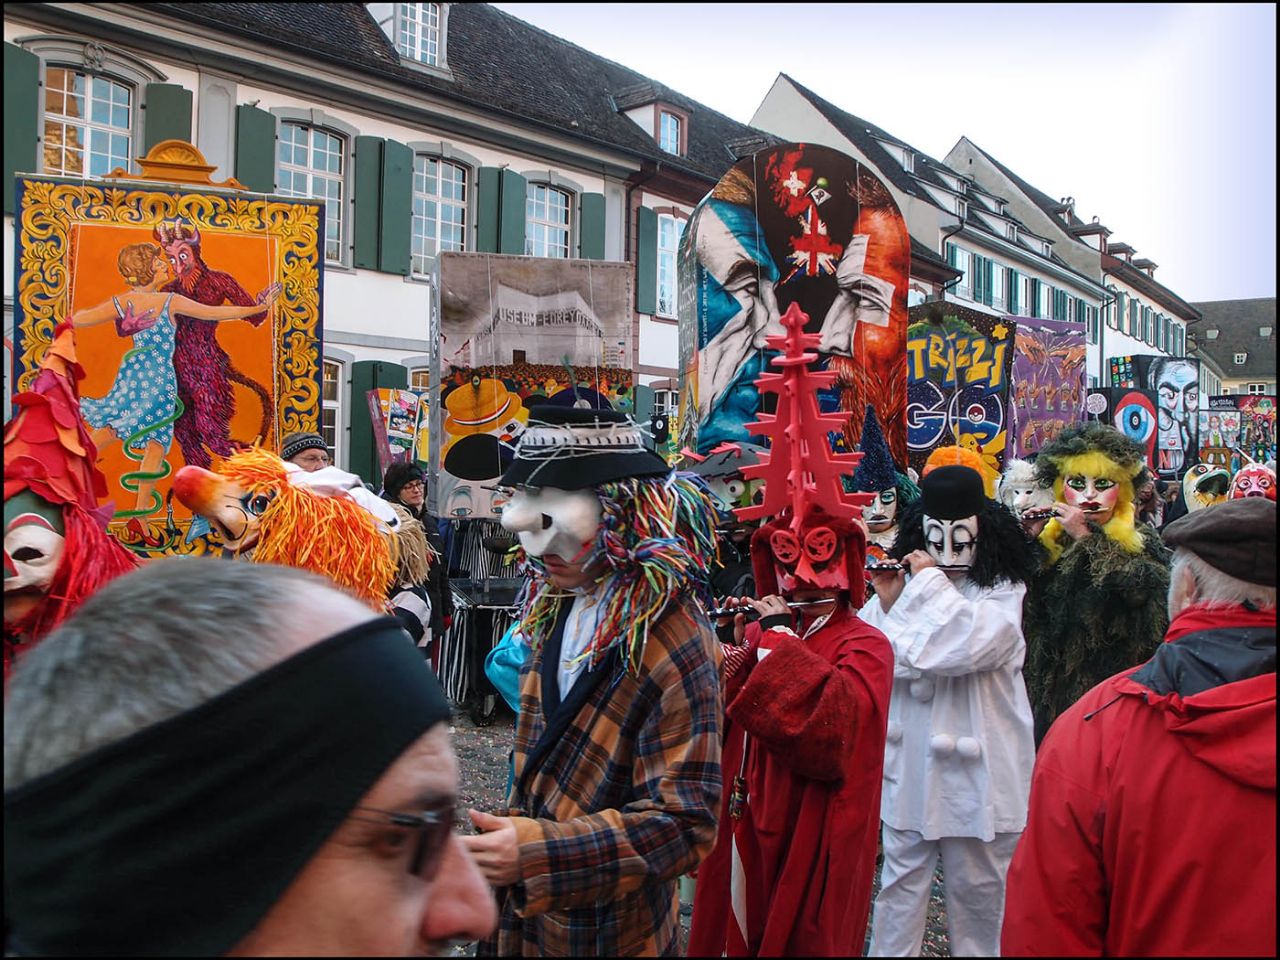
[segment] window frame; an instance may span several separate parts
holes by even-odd
[[[410,223],[410,276],[421,279],[430,276],[441,252],[465,252],[473,248],[474,242],[471,236],[474,229],[475,179],[476,166],[464,162],[460,159],[422,150],[415,150],[413,154]],[[431,196],[418,193],[418,165],[420,160],[436,163],[438,167],[446,164],[462,172],[463,197],[460,203],[437,194],[433,201],[437,204],[435,253],[421,255],[422,269],[418,269],[419,255],[416,251],[418,215],[417,204],[420,196]],[[443,222],[439,215],[440,209],[446,205],[462,209],[461,246],[444,251],[440,244],[440,228]],[[437,184],[443,183],[437,172]]]
[[[575,228],[578,218],[574,216],[575,203],[579,195],[562,185],[543,179],[527,179],[525,205],[525,246],[524,255],[549,259],[574,259],[575,245]],[[540,188],[545,191],[553,192],[563,195],[565,199],[564,207],[566,218],[563,228],[565,232],[564,257],[550,256],[544,252],[540,254],[533,249],[534,240],[530,227],[535,224],[557,229],[561,229],[560,224],[554,224],[549,221],[538,221],[531,216],[529,204],[537,202],[530,192]]]
[[[687,226],[689,218],[687,214],[669,208],[660,211],[656,210],[657,222],[655,250],[656,273],[655,282],[655,317],[675,320],[678,316],[679,294],[679,249],[684,230]],[[671,287],[669,308],[664,311],[663,288],[664,258],[669,258]],[[674,248],[667,248],[662,245],[664,220],[677,225]]]
[[[348,459],[347,434],[349,430],[349,413],[350,371],[356,357],[348,352],[326,347],[321,360],[320,405],[318,431],[328,441],[325,431],[325,417],[327,410],[334,413],[333,441],[330,451],[335,466],[346,470]],[[335,400],[325,399],[326,375],[330,366],[336,367],[337,372]]]
[[[338,138],[343,145],[341,153],[344,166],[341,179],[344,192],[341,204],[343,220],[339,239],[340,255],[338,259],[328,258],[326,237],[325,264],[327,268],[353,269],[355,206],[354,188],[355,180],[355,141],[360,134],[356,127],[318,109],[303,109],[287,107],[274,107],[270,111],[276,119],[276,140],[274,162],[274,173],[276,180],[276,194],[298,198],[298,195],[284,192],[281,176],[280,146],[283,141],[283,128],[285,124],[306,126]],[[326,206],[326,230],[329,222],[327,198],[305,197],[324,202]]]
[[[402,3],[396,2],[391,4],[392,10],[389,34],[385,21],[379,21],[380,26],[390,42],[402,66],[429,74],[452,79],[452,74],[448,61],[448,25],[451,3],[443,2],[433,3],[438,9],[438,54],[437,63],[431,64],[402,53],[400,47],[400,38],[404,32]]]
[[[1264,382],[1248,382],[1245,386],[1247,395],[1266,395],[1268,384]]]
[[[678,114],[670,110],[660,108],[658,112],[657,139],[659,148],[665,152],[681,156],[681,146],[683,138],[683,118]],[[674,125],[674,149],[668,145],[669,141],[667,136],[666,123],[669,119]]]
[[[135,156],[146,141],[146,89],[149,84],[168,82],[168,76],[144,61],[110,45],[56,34],[43,34],[16,37],[9,41],[37,57],[39,61],[36,113],[37,145],[37,173],[69,177],[75,174],[50,174],[44,164],[47,74],[50,67],[80,71],[89,76],[101,76],[130,89],[132,100],[131,108],[129,157],[125,169],[133,174],[139,171]],[[105,178],[81,174],[87,180]]]

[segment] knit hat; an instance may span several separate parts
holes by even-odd
[[[1271,587],[1276,586],[1276,502],[1267,499],[1252,497],[1226,501],[1186,515],[1168,525],[1163,532],[1163,538],[1170,547],[1183,547],[1211,566],[1227,575],[1250,583]]]
[[[550,405],[532,407],[528,427],[521,435],[515,459],[499,480],[501,486],[527,485],[572,490],[592,488],[611,481],[667,475],[671,470],[663,460],[644,446],[639,427],[625,414],[614,410],[568,408]]]
[[[280,453],[280,458],[285,461],[291,461],[293,457],[308,449],[328,450],[328,444],[319,433],[300,431],[290,433],[283,438]]]
[[[895,487],[898,480],[890,449],[884,436],[874,407],[867,403],[861,437],[860,448],[863,456],[852,478],[852,490],[860,492],[877,492]]]
[[[394,500],[398,499],[403,487],[412,482],[426,480],[424,471],[416,463],[396,462],[387,467],[383,481],[383,495],[388,499]]]

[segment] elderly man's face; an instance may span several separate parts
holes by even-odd
[[[328,452],[317,448],[310,448],[303,451],[292,458],[291,462],[308,472],[315,472],[329,466],[330,460]]]
[[[345,956],[405,956],[442,953],[450,939],[475,940],[490,934],[497,920],[491,891],[457,837],[450,834],[432,881],[425,881],[410,871],[417,832],[362,814],[360,819],[346,818],[325,842],[251,934],[237,945],[230,955]],[[359,807],[413,814],[440,802],[451,803],[457,791],[457,763],[443,722],[414,742],[359,801]]]

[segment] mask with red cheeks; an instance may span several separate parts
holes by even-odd
[[[1258,497],[1276,501],[1276,474],[1265,465],[1253,464],[1241,468],[1235,476],[1231,484],[1229,499],[1236,499],[1248,497]]]
[[[850,584],[863,582],[865,560],[865,537],[858,525],[832,517],[816,506],[807,511],[797,529],[788,514],[763,526],[753,533],[751,551],[758,596],[777,594],[789,596],[801,589],[842,590],[856,595],[858,591],[850,591]]]

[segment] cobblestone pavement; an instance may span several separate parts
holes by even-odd
[[[453,722],[452,734],[459,767],[459,810],[463,817],[468,806],[487,811],[497,809],[505,803],[508,775],[508,759],[514,725],[513,715],[502,706],[490,726],[477,726],[465,710],[459,710]],[[935,876],[921,955],[927,957],[947,957],[949,952],[941,872],[941,867]],[[453,956],[474,956],[475,943],[453,945]],[[682,905],[682,925],[687,938],[689,917],[688,905]],[[879,891],[879,879],[877,875],[874,891]],[[459,827],[469,828],[469,823],[460,823]]]

